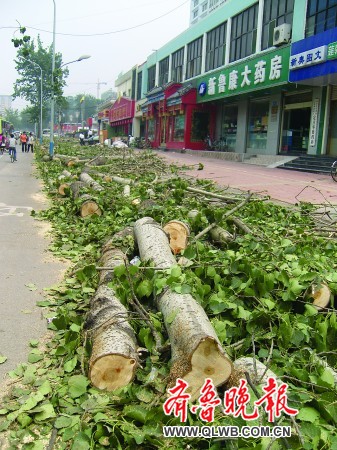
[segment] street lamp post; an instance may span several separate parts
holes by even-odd
[[[33,61],[26,59],[25,59],[27,62],[36,66],[40,69],[40,77],[41,75],[40,84],[40,133],[39,131],[40,137],[40,144],[42,144],[42,137],[43,127],[42,123],[43,117],[43,71],[40,65]]]
[[[49,154],[52,159],[54,155],[54,109],[55,105],[54,94],[54,82],[55,60],[55,47],[56,25],[56,5],[55,0],[53,0],[54,7],[53,20],[53,32],[52,55],[52,76],[51,85],[52,89],[51,102],[50,113],[51,117],[50,122],[50,137]],[[71,61],[62,65],[61,67],[68,64],[90,58],[90,55],[84,55],[77,59],[78,60]]]
[[[51,101],[50,116],[51,114],[50,123],[50,137],[49,154],[51,158],[53,158],[54,152],[54,81],[55,59],[55,46],[56,24],[56,5],[55,0],[53,0],[54,7],[53,22],[53,32],[52,55],[52,73],[51,86],[52,90]]]

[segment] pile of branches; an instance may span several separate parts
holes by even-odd
[[[53,253],[73,261],[72,268],[61,285],[51,288],[49,298],[43,303],[52,319],[48,327],[56,333],[48,345],[48,358],[42,349],[32,349],[31,365],[21,365],[13,374],[28,383],[29,388],[16,387],[9,398],[1,429],[11,431],[11,443],[16,446],[35,433],[35,441],[56,448],[157,448],[254,448],[333,448],[336,442],[336,363],[335,338],[337,327],[334,299],[337,289],[335,241],[310,233],[315,225],[314,213],[317,207],[301,203],[297,209],[284,208],[256,195],[221,190],[207,181],[194,182],[182,175],[177,167],[167,165],[153,152],[116,151],[103,153],[100,147],[83,149],[66,144],[59,148],[54,160],[37,163],[53,206],[38,216],[52,222],[54,229]],[[191,402],[198,402],[201,389],[208,378],[212,380],[218,397],[222,400],[245,379],[249,390],[248,413],[252,413],[254,403],[266,393],[263,389],[270,378],[288,385],[288,406],[300,412],[295,416],[283,414],[270,423],[268,412],[260,410],[260,418],[252,422],[227,411],[223,402],[215,408],[212,425],[288,425],[293,435],[280,439],[272,437],[243,439],[163,439],[163,425],[180,425],[180,418],[166,415],[163,408],[168,392],[181,378],[189,383]],[[185,424],[203,426],[205,422],[200,415],[189,413]],[[83,204],[90,201],[96,204],[82,213]]]

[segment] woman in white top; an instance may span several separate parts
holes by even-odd
[[[17,161],[16,156],[16,149],[17,141],[14,136],[14,134],[12,134],[10,135],[9,144],[9,153],[10,155],[12,151],[14,155],[14,161]]]

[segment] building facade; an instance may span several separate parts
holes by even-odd
[[[170,149],[186,149],[203,150],[208,139],[224,141],[224,150],[244,154],[337,154],[337,139],[335,123],[337,118],[337,0],[241,0],[228,0],[211,3],[213,10],[192,26],[162,47],[150,54],[144,63],[129,70],[127,91],[123,91],[127,98],[135,103],[131,134],[148,138],[154,147]],[[204,2],[192,2],[193,8],[200,7]]]
[[[12,101],[12,96],[8,95],[0,95],[0,115],[2,115],[4,114],[6,109],[11,109]]]

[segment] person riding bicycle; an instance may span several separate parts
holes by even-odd
[[[14,136],[14,134],[12,134],[10,135],[9,144],[9,154],[11,155],[13,152],[14,161],[17,161],[16,156],[16,149],[17,141]]]

